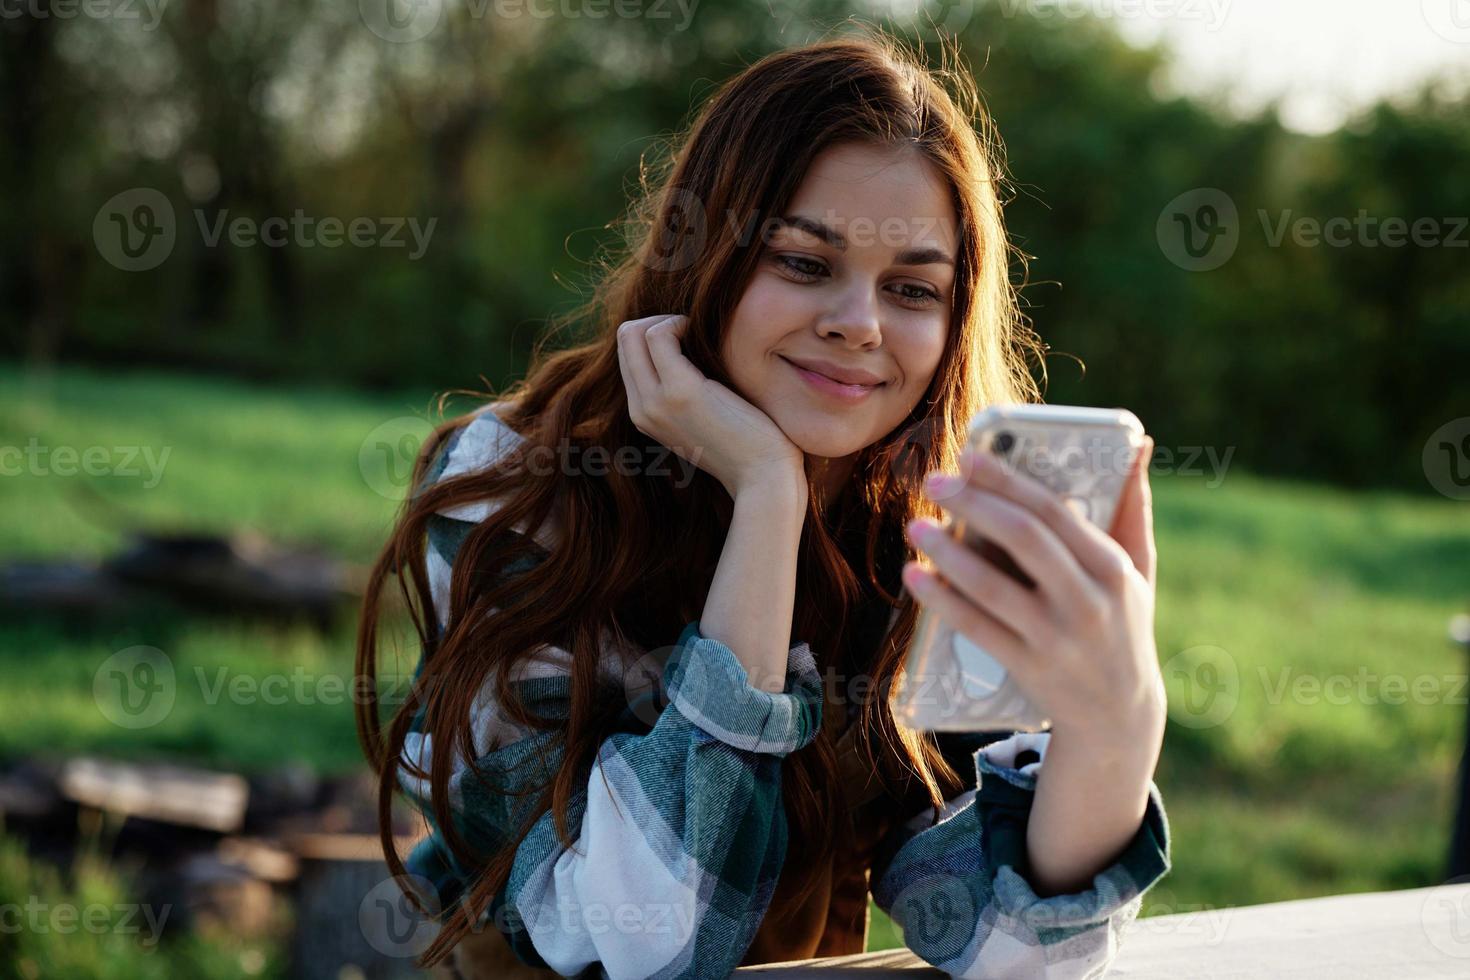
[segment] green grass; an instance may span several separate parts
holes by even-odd
[[[377,550],[393,516],[394,501],[373,490],[359,463],[364,443],[377,428],[398,418],[428,419],[432,392],[372,399],[348,392],[254,387],[224,380],[187,378],[164,374],[95,374],[74,368],[42,378],[0,366],[0,445],[25,449],[33,438],[43,448],[69,447],[79,455],[92,446],[109,451],[113,471],[122,469],[131,446],[140,449],[131,463],[138,475],[124,472],[92,477],[52,472],[34,476],[30,462],[19,464],[27,472],[0,480],[0,502],[7,510],[0,524],[0,552],[11,556],[102,555],[121,541],[120,529],[136,524],[220,530],[251,527],[290,540],[327,546],[348,558],[366,562]],[[145,464],[148,458],[163,461],[162,478],[153,481]],[[42,460],[37,468],[56,470]]]
[[[1253,477],[1241,462],[1213,489],[1206,477],[1155,475],[1160,571],[1157,637],[1171,698],[1171,720],[1158,777],[1174,836],[1174,871],[1146,898],[1144,914],[1433,884],[1442,880],[1466,707],[1465,656],[1445,641],[1445,622],[1470,599],[1470,530],[1463,505],[1430,495],[1357,492]],[[253,527],[281,538],[323,545],[356,562],[370,561],[392,521],[394,500],[374,490],[359,463],[364,440],[385,421],[428,414],[429,393],[375,398],[346,392],[266,389],[213,379],[62,371],[43,382],[0,367],[0,446],[149,446],[170,452],[161,478],[24,473],[0,478],[0,556],[100,556],[118,545],[132,522],[217,529]],[[301,759],[330,772],[361,766],[346,694],[327,705],[206,697],[220,676],[330,685],[351,676],[351,615],[329,635],[141,611],[123,621],[100,625],[0,624],[0,653],[10,680],[0,692],[0,754],[94,751],[120,755],[167,754],[208,765],[258,769]],[[149,728],[121,729],[99,711],[92,684],[99,664],[119,650],[142,644],[163,650],[175,671],[177,698],[168,716]],[[889,921],[874,910],[873,949],[900,943]],[[1389,676],[1406,684],[1401,704],[1385,703]],[[410,669],[417,652],[405,638],[401,664]]]
[[[401,419],[402,432],[421,432],[429,415],[430,393],[379,398],[329,391],[286,392],[224,381],[153,374],[99,375],[72,369],[40,380],[0,367],[0,446],[27,450],[33,441],[48,452],[0,458],[0,554],[10,559],[99,558],[125,544],[127,528],[259,531],[277,539],[321,547],[359,565],[370,562],[388,534],[396,504],[392,476],[379,466],[359,464],[365,442],[381,426]],[[13,681],[0,703],[11,723],[0,734],[0,753],[103,751],[118,754],[172,753],[200,764],[258,769],[300,760],[337,773],[363,764],[353,731],[351,688],[353,623],[348,609],[328,637],[304,628],[273,628],[144,609],[113,622],[73,627],[37,621],[0,624],[0,659]],[[161,649],[173,669],[176,697],[172,710],[145,728],[119,728],[97,708],[93,676],[109,656],[139,644]],[[103,475],[84,475],[78,463],[52,463],[59,447],[70,447],[77,459],[94,446],[111,461]],[[402,663],[410,671],[418,652],[404,640]],[[150,472],[148,458],[163,464]]]
[[[267,978],[283,976],[285,966],[274,944],[236,938],[218,927],[196,934],[170,929],[170,920],[183,912],[171,902],[139,902],[131,875],[89,855],[81,856],[67,873],[31,858],[17,839],[0,837],[0,904],[7,912],[6,928],[0,934],[0,978],[22,980],[45,978],[104,978],[108,980],[161,980],[178,977],[211,980],[246,977]]]

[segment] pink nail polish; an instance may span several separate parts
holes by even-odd
[[[962,486],[961,478],[952,474],[942,473],[930,474],[926,481],[926,488],[931,494],[944,495],[952,494]]]

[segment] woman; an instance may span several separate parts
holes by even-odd
[[[997,187],[1001,174],[996,141],[965,73],[933,71],[884,34],[864,33],[773,54],[742,72],[712,96],[634,211],[633,248],[574,317],[592,326],[590,340],[537,360],[527,378],[488,406],[442,425],[419,456],[412,497],[372,574],[359,641],[358,673],[374,674],[381,587],[396,572],[424,647],[412,695],[384,729],[375,703],[362,706],[358,729],[380,783],[386,859],[443,927],[422,958],[468,976],[533,975],[726,976],[735,966],[864,951],[870,893],[922,958],[958,976],[1097,976],[1149,887],[1169,869],[1169,830],[1152,776],[1163,736],[1164,698],[1153,642],[1153,548],[1145,466],[1136,468],[1111,537],[1091,527],[1038,484],[959,456],[967,419],[985,404],[1038,398],[1027,363],[1043,349],[1018,314]],[[1004,663],[1057,723],[1045,733],[922,734],[896,725],[890,702],[920,603],[928,603]],[[942,508],[988,531],[1039,584],[1030,592],[931,530]],[[388,808],[396,785],[426,814],[429,832],[403,864],[392,848]],[[923,475],[958,472],[960,487],[923,487]],[[914,537],[942,579],[915,562]]]

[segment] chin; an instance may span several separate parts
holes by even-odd
[[[814,416],[808,413],[792,414],[772,418],[791,441],[806,454],[816,456],[832,458],[844,457],[862,450],[868,445],[863,432],[843,432],[838,427],[842,421],[838,415]]]

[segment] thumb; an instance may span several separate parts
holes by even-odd
[[[1152,585],[1155,580],[1157,560],[1153,524],[1152,492],[1148,472],[1155,444],[1153,437],[1147,435],[1133,462],[1133,468],[1125,485],[1111,534],[1130,556],[1138,569]]]

